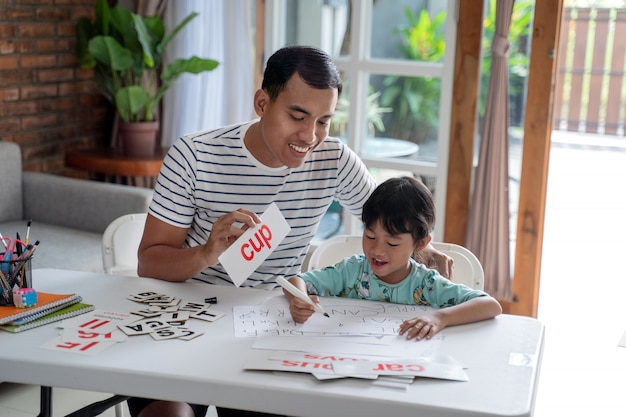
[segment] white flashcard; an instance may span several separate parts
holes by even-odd
[[[131,312],[131,314],[137,315],[146,318],[157,317],[163,314],[159,311],[157,311],[146,309],[142,310],[140,310]]]
[[[164,294],[153,292],[141,292],[143,293],[132,294],[127,297],[127,299],[138,302],[144,303],[151,299],[156,298],[163,296],[164,296]]]
[[[86,355],[94,355],[117,343],[118,342],[104,342],[94,341],[72,342],[64,342],[60,336],[59,336],[41,345],[40,347],[46,349],[54,350]]]
[[[190,318],[190,312],[186,311],[177,311],[175,312],[171,312],[165,313],[160,316],[160,320],[161,320],[171,325],[181,325],[175,323],[183,323]]]
[[[181,303],[181,299],[177,297],[167,296],[163,296],[158,298],[148,300],[147,303],[152,306],[177,306]]]
[[[380,386],[381,387],[390,388],[407,391],[411,383],[414,381],[415,377],[413,376],[394,376],[382,375],[373,381],[372,380],[372,385]]]
[[[211,308],[211,304],[201,303],[189,302],[187,302],[180,306],[179,307],[179,311],[186,311],[195,312],[205,310]]]
[[[626,333],[625,331],[621,338],[619,342],[618,341],[618,346],[622,347],[626,347]]]
[[[172,312],[178,311],[178,306],[176,305],[173,306],[167,305],[150,304],[148,308],[149,311],[153,311],[161,313]]]
[[[59,326],[65,329],[77,329],[105,334],[116,330],[118,326],[133,322],[137,318],[129,313],[123,313],[100,310],[94,310],[94,311],[75,317],[63,320]]]
[[[151,318],[147,319],[141,320],[128,324],[119,326],[119,329],[129,336],[139,335],[142,334],[146,334],[166,328],[171,327],[167,323],[159,319],[155,318]]]
[[[377,375],[369,375],[365,374],[357,375],[348,375],[326,374],[320,374],[313,372],[312,375],[317,379],[322,381],[326,380],[337,379],[354,378],[363,379],[375,380],[380,377]]]
[[[195,338],[204,334],[204,332],[201,332],[197,331],[187,328],[179,328],[177,329],[181,331],[182,335],[178,337],[178,339],[187,340],[185,341],[191,340]]]
[[[269,256],[288,234],[290,227],[282,215],[275,203],[272,203],[265,212],[261,216],[262,223],[245,231],[231,246],[218,257],[218,259],[235,285],[239,287],[262,262]]]
[[[172,327],[167,328],[158,330],[150,333],[151,337],[156,340],[166,340],[171,339],[178,338],[184,335],[186,333],[179,329]]]
[[[224,316],[226,316],[224,312],[217,311],[213,309],[208,309],[210,310],[205,310],[197,312],[192,313],[190,316],[192,318],[198,319],[211,322],[215,321]]]
[[[98,341],[99,342],[123,342],[127,340],[128,336],[118,329],[105,334],[75,329],[64,329],[61,335],[63,342],[67,343],[70,342]]]

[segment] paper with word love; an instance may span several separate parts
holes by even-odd
[[[253,228],[247,230],[224,252],[218,258],[221,264],[224,268],[235,285],[239,287],[262,262],[269,256],[288,234],[290,227],[282,215],[275,203],[272,203],[264,213],[260,216],[262,221]]]

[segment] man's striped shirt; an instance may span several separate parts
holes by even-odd
[[[358,156],[338,139],[329,137],[315,149],[304,164],[297,168],[272,168],[265,166],[253,157],[243,144],[243,137],[253,122],[229,126],[215,130],[187,135],[176,141],[164,160],[149,210],[150,214],[163,221],[176,227],[189,228],[185,245],[191,247],[206,243],[214,222],[221,216],[241,208],[262,214],[274,201],[292,229],[264,262],[241,286],[271,289],[278,287],[276,276],[290,277],[299,272],[310,242],[323,216],[334,199],[355,216],[360,217],[362,206],[375,187],[374,181]],[[233,285],[231,280],[220,264],[207,268],[193,279],[213,284]]]

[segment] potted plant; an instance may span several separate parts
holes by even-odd
[[[158,16],[143,17],[120,6],[110,8],[105,0],[97,0],[95,6],[95,19],[82,18],[78,21],[76,29],[76,54],[79,66],[83,68],[94,68],[96,83],[100,91],[114,106],[122,121],[120,128],[123,147],[126,154],[137,155],[153,155],[156,144],[156,134],[158,130],[157,110],[164,93],[182,73],[196,74],[215,69],[218,65],[217,61],[194,56],[186,59],[177,59],[162,69],[163,54],[168,44],[180,30],[199,14],[192,12],[170,32],[166,34],[163,20]],[[133,144],[132,139],[124,130],[138,126],[152,132],[147,138],[141,139],[142,144]]]

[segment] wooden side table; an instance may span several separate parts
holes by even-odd
[[[106,181],[153,188],[161,167],[163,159],[168,150],[162,148],[158,149],[153,156],[139,157],[124,155],[121,150],[110,148],[98,148],[94,149],[69,151],[65,155],[65,166],[72,168],[87,171],[91,173],[104,174]]]

